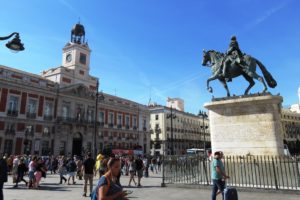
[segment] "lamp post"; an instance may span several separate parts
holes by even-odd
[[[163,144],[164,142],[163,147],[163,153],[162,166],[163,164],[162,169],[162,180],[161,187],[166,187],[165,182],[165,155],[166,145],[165,147],[166,143],[166,137],[164,141]]]
[[[15,37],[10,41],[6,44],[7,45],[5,46],[13,51],[17,51],[15,52],[22,51],[25,49],[23,43],[22,44],[19,36],[19,33],[15,32],[13,32],[13,33],[7,36],[1,37],[0,36],[0,41],[9,39],[13,36],[15,35]]]
[[[167,119],[169,119],[170,117],[171,121],[171,155],[174,155],[174,151],[173,138],[173,119],[177,118],[176,117],[175,113],[174,115],[173,113],[173,109],[171,105],[171,110],[170,108],[171,113],[167,115]]]
[[[99,82],[97,79],[96,88],[96,97],[95,106],[94,123],[94,143],[93,148],[94,156],[95,160],[97,156],[97,132],[98,128],[97,124],[99,123],[97,121],[98,117],[97,119],[98,113],[98,103],[99,101],[103,101],[105,97],[104,96],[101,90],[100,94],[99,91]]]
[[[204,146],[204,150],[206,156],[206,142],[205,129],[209,127],[205,126],[204,119],[208,117],[206,113],[206,112],[200,110],[198,116],[201,117],[202,117],[202,123],[203,121],[202,125],[204,138],[204,144],[203,142]]]

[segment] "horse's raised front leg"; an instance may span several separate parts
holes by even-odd
[[[209,82],[217,79],[218,78],[218,74],[214,75],[207,79],[207,89],[211,94],[213,91],[212,87],[209,86]]]
[[[227,92],[227,97],[230,97],[230,94],[227,83],[226,82],[225,78],[219,78],[219,80],[223,85]]]

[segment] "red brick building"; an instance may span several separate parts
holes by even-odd
[[[96,143],[98,151],[105,148],[124,149],[139,149],[146,153],[150,152],[149,120],[150,116],[147,106],[142,105],[135,102],[108,94],[104,94],[104,100],[98,103],[98,111],[95,110],[96,98],[95,100],[97,78],[89,74],[90,49],[84,39],[84,27],[80,24],[76,24],[71,31],[79,35],[72,34],[71,41],[67,43],[63,49],[63,55],[62,66],[56,67],[43,71],[41,75],[37,75],[0,65],[0,152],[11,154],[35,153],[41,155],[45,155],[51,153],[56,155],[61,154],[82,154],[86,151],[93,149],[94,141],[94,122],[97,118],[97,124]]]

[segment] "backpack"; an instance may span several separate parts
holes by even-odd
[[[97,195],[98,197],[97,193],[99,189],[99,180],[93,191],[92,192],[92,196],[91,194],[92,198],[90,199],[94,200],[98,200]],[[110,188],[110,180],[108,179],[106,174],[102,176],[106,177],[104,178],[106,179],[108,188]]]

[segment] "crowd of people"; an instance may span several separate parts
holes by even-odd
[[[137,187],[141,187],[141,178],[149,176],[149,170],[153,174],[158,174],[161,170],[161,159],[158,157],[147,157],[127,155],[117,156],[113,155],[107,156],[99,154],[95,160],[92,157],[91,153],[87,153],[84,158],[77,156],[34,156],[21,155],[19,156],[1,156],[0,164],[1,174],[0,178],[1,194],[2,195],[3,183],[7,181],[7,175],[11,175],[14,184],[14,188],[18,188],[20,183],[24,182],[24,185],[30,189],[40,189],[40,183],[42,178],[46,178],[50,174],[58,174],[59,176],[58,184],[76,184],[76,180],[83,180],[84,184],[83,191],[83,197],[89,196],[97,200],[99,196],[114,194],[118,190],[120,198],[112,198],[115,199],[124,199],[128,192],[126,194],[120,190],[121,186],[120,179],[121,175],[129,176],[128,186],[131,187],[132,182]],[[94,189],[93,182],[95,177],[100,178],[95,188]]]

